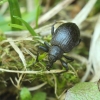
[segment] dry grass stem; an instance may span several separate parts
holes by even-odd
[[[1,6],[0,11],[0,13],[1,15],[5,13],[8,8],[9,5],[8,2],[6,2]]]
[[[26,69],[27,64],[26,63],[25,56],[24,55],[17,45],[13,42],[11,38],[8,38],[8,40],[10,44],[18,54],[23,64],[23,65],[25,68]]]
[[[40,18],[38,22],[38,24],[44,23],[45,22],[51,18],[55,15],[65,7],[69,5],[73,0],[63,0],[62,2],[57,5],[52,9],[42,16]]]
[[[65,89],[59,96],[57,93],[57,80],[54,74],[53,77],[54,79],[55,83],[54,81],[55,87],[55,94],[58,100],[59,99],[65,94],[65,93],[67,89]]]
[[[56,70],[44,71],[23,71],[13,70],[9,70],[1,68],[0,67],[0,71],[3,72],[16,73],[31,74],[46,74],[57,73],[61,73],[66,71],[64,70]],[[71,71],[69,71],[67,72],[66,73],[76,74],[75,73]]]
[[[33,87],[27,88],[30,90],[28,91],[33,91],[37,90],[41,88],[47,84],[47,82],[45,82],[41,84]]]
[[[26,0],[27,7],[27,11],[30,12],[32,12],[34,8],[35,4],[34,6],[34,0]]]
[[[87,66],[88,61],[89,60],[84,57],[83,56],[72,53],[71,52],[70,56],[75,59],[79,61],[83,64],[86,64]]]
[[[86,18],[94,6],[94,4],[95,4],[97,0],[89,0],[87,4],[85,6],[76,16],[72,21],[73,22],[77,24],[79,27],[80,25]]]
[[[92,38],[90,49],[88,62],[87,67],[86,73],[85,74],[83,78],[82,77],[82,81],[85,81],[87,78],[92,68],[93,65],[94,73],[93,72],[94,76],[92,80],[90,81],[98,81],[100,78],[100,15],[99,18],[95,27],[94,32]]]

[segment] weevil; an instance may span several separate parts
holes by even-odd
[[[68,63],[74,60],[74,59],[63,54],[66,53],[70,52],[73,48],[79,44],[81,40],[80,37],[80,31],[78,27],[75,23],[69,22],[67,23],[65,23],[61,24],[54,32],[54,27],[55,23],[53,24],[51,30],[52,38],[50,42],[51,45],[50,45],[46,42],[44,42],[44,45],[46,46],[39,46],[38,49],[42,49],[43,51],[48,52],[48,59],[47,70],[51,71],[50,70],[50,69],[53,65],[53,64],[56,60],[60,60],[63,66],[67,69],[68,69],[68,67],[67,63]],[[68,62],[64,61],[62,58],[63,57],[68,60],[70,61]],[[38,57],[37,55],[37,59],[38,61]]]

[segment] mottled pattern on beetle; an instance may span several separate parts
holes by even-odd
[[[74,24],[70,23],[66,23],[64,24],[63,24],[56,29],[55,33],[54,33],[51,41],[51,45],[55,45],[60,47],[64,52],[68,52],[72,50],[70,49],[73,49],[79,41],[80,36],[80,32],[77,26],[73,23]]]

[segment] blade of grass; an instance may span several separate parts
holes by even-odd
[[[37,6],[36,15],[36,29],[38,26],[38,21],[41,10],[40,6]]]
[[[34,0],[34,4],[36,12],[35,10],[35,19],[36,29],[38,26],[38,21],[40,14],[42,10],[40,9],[42,9],[40,5],[41,3],[41,1],[39,0]]]
[[[19,7],[18,0],[8,0],[10,9],[10,13],[11,19],[12,24],[22,25],[22,22],[19,20],[13,17],[13,16],[17,16],[21,18],[20,8]],[[12,27],[12,31],[13,30],[15,31],[20,29],[13,27]]]
[[[19,25],[15,24],[7,24],[10,26],[16,28],[23,30],[24,30],[28,29],[24,26]]]
[[[21,18],[17,16],[12,16],[15,18],[21,21],[22,23],[23,21],[23,23],[31,34],[33,36],[37,36],[37,35],[31,26],[25,21]]]

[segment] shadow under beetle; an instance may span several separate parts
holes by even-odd
[[[50,45],[46,42],[44,42],[44,45],[46,46],[39,46],[38,49],[42,49],[43,51],[48,52],[48,59],[47,70],[51,71],[50,70],[50,69],[55,61],[58,60],[60,60],[63,66],[67,69],[68,69],[67,63],[68,63],[74,60],[74,59],[65,55],[62,54],[65,53],[66,53],[70,51],[76,46],[80,43],[81,39],[80,38],[80,31],[78,27],[75,23],[67,22],[69,23],[64,23],[58,27],[55,31],[54,33],[54,27],[55,23],[53,24],[51,29],[52,37],[51,42],[50,40],[51,45]],[[68,62],[64,62],[66,61],[62,60],[62,56],[63,57],[68,60],[70,61]],[[36,59],[38,62],[38,56],[37,54],[37,59]]]

